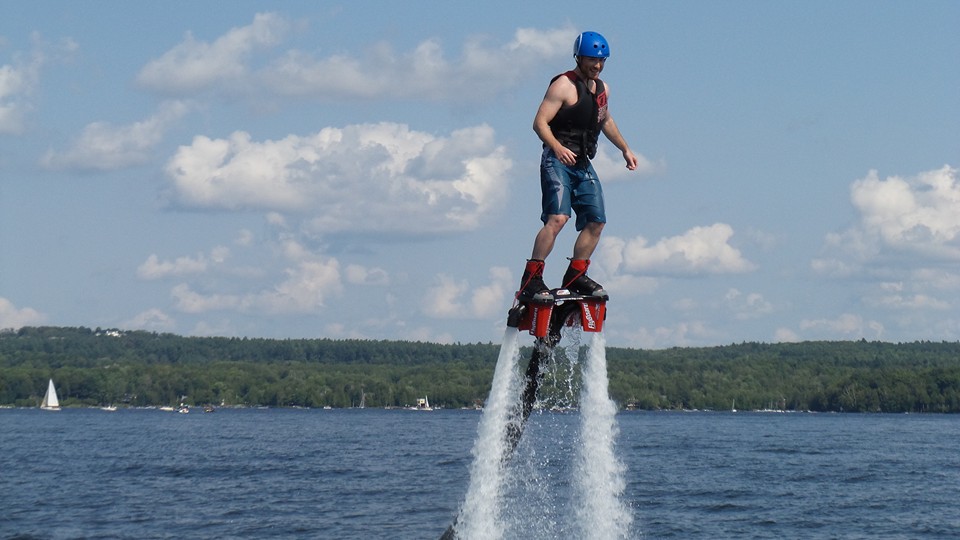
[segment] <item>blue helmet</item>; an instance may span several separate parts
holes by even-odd
[[[606,39],[599,33],[587,31],[580,34],[576,39],[574,45],[573,53],[575,57],[607,58],[610,54],[609,46]]]

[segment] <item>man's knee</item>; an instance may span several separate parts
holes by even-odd
[[[589,222],[585,225],[584,230],[590,234],[596,236],[600,235],[603,229],[605,224],[600,222]]]
[[[568,216],[561,214],[553,214],[549,216],[543,226],[557,233],[563,228],[566,223],[570,218]]]

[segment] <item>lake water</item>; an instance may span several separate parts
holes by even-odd
[[[75,539],[224,538],[437,539],[453,518],[467,490],[472,449],[481,412],[467,411],[222,409],[207,415],[197,409],[186,415],[150,410],[66,409],[60,412],[5,408],[0,411],[0,538]],[[638,538],[720,539],[725,538],[960,538],[960,416],[901,415],[627,412],[616,415],[620,431],[615,452],[627,467],[624,499],[633,513],[632,536]],[[553,494],[534,501],[511,501],[514,512],[530,512],[529,530],[512,529],[517,538],[564,537],[542,515],[570,515],[577,502],[563,499],[569,487],[569,439],[551,442],[550,434],[578,424],[578,414],[534,414],[524,445],[540,448],[528,469]]]

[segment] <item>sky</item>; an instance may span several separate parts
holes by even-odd
[[[382,1],[82,2],[9,2],[0,18],[0,329],[42,325],[114,328],[204,336],[405,340],[450,343],[498,342],[540,223],[539,145],[531,123],[550,78],[573,67],[572,44],[581,30],[603,33],[612,54],[601,76],[608,86],[610,113],[641,162],[629,172],[616,148],[604,139],[594,164],[604,188],[608,220],[589,272],[611,295],[604,335],[609,346],[652,349],[817,340],[958,341],[960,333],[960,1],[824,1],[787,2],[609,1],[596,8],[568,0],[537,2]],[[547,285],[558,287],[576,236],[572,221],[561,233],[545,268]]]

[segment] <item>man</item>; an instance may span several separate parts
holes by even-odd
[[[551,296],[543,278],[545,260],[552,250],[557,236],[571,215],[571,209],[577,213],[576,228],[579,233],[573,249],[573,254],[561,286],[576,293],[608,299],[608,293],[586,274],[591,256],[597,245],[606,220],[602,188],[590,161],[595,155],[600,131],[621,151],[629,170],[636,170],[638,161],[621,134],[609,111],[607,103],[611,89],[598,78],[611,51],[604,36],[594,32],[584,32],[577,37],[573,47],[576,68],[553,78],[535,116],[533,128],[543,143],[540,171],[541,176],[542,208],[541,220],[544,224],[536,237],[531,257],[526,264],[518,296],[521,301],[551,301]]]

